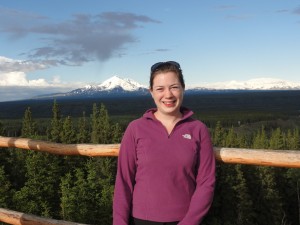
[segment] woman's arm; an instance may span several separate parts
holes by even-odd
[[[132,195],[135,181],[136,165],[135,141],[131,126],[129,125],[124,134],[121,144],[118,160],[118,166],[116,179],[115,186],[113,204],[113,225],[129,225],[129,219],[131,214],[132,202]]]
[[[208,211],[212,203],[214,193],[215,181],[215,159],[210,135],[206,126],[204,129],[201,129],[200,140],[200,150],[198,155],[198,159],[199,163],[197,176],[196,179],[196,188],[191,200],[190,204],[189,209],[186,215],[178,225],[199,225]]]

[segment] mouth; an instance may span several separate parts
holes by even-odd
[[[176,104],[176,100],[172,100],[174,101],[162,101],[163,104],[167,107],[174,107]]]

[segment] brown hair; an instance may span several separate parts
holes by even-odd
[[[166,62],[160,62],[155,64],[151,67],[150,84],[150,88],[152,91],[153,85],[153,81],[156,75],[160,73],[173,72],[177,75],[180,83],[184,90],[185,88],[185,84],[181,68],[180,67],[179,63],[173,61],[170,61]]]

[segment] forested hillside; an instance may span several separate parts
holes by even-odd
[[[0,152],[0,207],[47,217],[92,224],[107,225],[111,224],[112,218],[112,200],[117,158],[109,157],[58,156],[45,153],[9,148],[3,148]],[[217,162],[217,184],[213,205],[203,224],[208,225],[264,225],[299,224],[299,192],[300,170],[296,169],[224,164]],[[233,100],[223,98],[224,110],[212,115],[213,107],[203,109],[207,114],[195,110],[195,117],[204,119],[210,129],[214,146],[226,147],[300,150],[299,131],[299,119],[295,110],[285,109],[290,113],[283,114],[281,109],[269,114],[263,114],[264,108],[256,111],[249,106],[241,110],[234,109],[230,110],[224,106],[233,107],[228,102]],[[93,104],[89,111],[75,112],[82,114],[75,118],[61,111],[62,105],[54,101],[51,108],[51,117],[42,119],[33,117],[35,113],[32,108],[28,107],[23,111],[18,136],[69,144],[74,143],[119,143],[127,123],[138,115],[124,114],[123,116],[115,114],[111,116],[105,104]],[[0,131],[2,135],[7,135],[7,123],[0,122]],[[44,128],[40,129],[40,121],[43,121]],[[195,102],[186,102],[192,106]]]

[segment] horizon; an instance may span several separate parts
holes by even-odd
[[[300,3],[296,1],[283,2],[274,0],[243,2],[230,0],[225,3],[191,1],[187,2],[169,0],[161,2],[157,0],[149,2],[132,1],[128,2],[111,1],[101,2],[74,0],[71,5],[66,1],[39,2],[32,0],[18,2],[5,0],[0,3],[0,49],[0,100],[15,100],[38,93],[65,92],[88,85],[99,84],[110,78],[113,74],[132,79],[141,84],[147,85],[151,65],[159,61],[175,60],[181,64],[187,86],[235,81],[242,82],[260,78],[280,79],[294,83],[300,83],[300,69],[298,61],[300,57],[299,41],[300,33]],[[57,5],[62,9],[57,11]]]
[[[126,92],[130,93],[132,91],[136,91],[140,87],[148,89],[148,85],[141,84],[130,78],[125,78],[115,75],[98,84],[91,85],[87,85],[83,87],[75,88],[64,91],[59,90],[50,92],[47,88],[42,92],[35,87],[3,87],[9,89],[15,93],[19,91],[20,92],[26,88],[28,89],[29,96],[20,95],[21,97],[14,99],[2,98],[1,96],[2,89],[0,89],[0,102],[5,102],[18,101],[38,99],[57,98],[63,98],[69,96],[70,93],[76,91],[77,93],[80,88],[83,92],[80,91],[81,95],[76,97],[82,98],[86,91],[88,91],[88,95],[91,95],[90,90],[97,92],[101,92],[114,91],[116,87],[119,93],[119,86]],[[251,91],[289,91],[300,90],[300,83],[292,83],[284,80],[268,78],[257,78],[246,81],[235,81],[211,83],[190,86],[186,85],[186,91],[193,91],[188,93],[194,93],[195,91],[206,92],[225,92],[232,91],[236,92]],[[71,98],[76,98],[75,94],[71,94]],[[50,90],[56,90],[55,88]],[[63,95],[67,94],[66,96]]]

